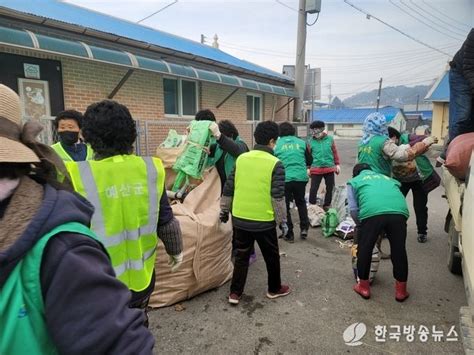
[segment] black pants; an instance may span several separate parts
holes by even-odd
[[[144,290],[139,292],[131,291],[132,296],[128,306],[131,308],[136,308],[142,310],[144,314],[145,319],[144,320],[144,324],[147,328],[149,324],[148,310],[148,306],[150,298],[154,290],[155,286],[155,271],[153,271],[152,279],[149,286]]]
[[[325,182],[326,188],[326,192],[323,206],[328,208],[331,204],[333,191],[335,184],[335,176],[334,172],[320,175],[311,175],[311,184],[309,198],[309,202],[312,204],[316,204],[317,194],[323,177]]]
[[[407,182],[402,183],[400,188],[405,197],[408,193],[412,189],[413,199],[413,204],[415,212],[416,217],[416,221],[418,234],[427,234],[428,209],[427,205],[428,201],[428,195],[423,189],[422,185],[422,181],[418,180],[418,181],[411,182],[405,183]]]
[[[287,211],[287,223],[289,230],[288,234],[289,236],[293,235],[293,225],[291,215],[290,207],[290,203],[293,199],[297,207],[300,221],[300,230],[309,229],[309,222],[307,208],[305,198],[306,182],[298,182],[295,181],[291,182],[285,182],[285,196]]]
[[[278,292],[281,287],[280,264],[280,259],[277,235],[276,228],[259,232],[254,232],[246,231],[241,229],[235,228],[236,254],[235,258],[233,275],[231,285],[230,292],[238,295],[242,295],[246,281],[248,272],[250,254],[251,254],[254,243],[256,241],[262,253],[266,265],[268,277],[268,291],[274,293]]]
[[[378,237],[383,232],[385,232],[390,243],[391,257],[393,268],[393,275],[395,279],[401,282],[406,282],[408,275],[408,262],[405,244],[406,240],[407,230],[406,217],[402,215],[386,214],[367,218],[361,221],[359,235],[357,257],[357,266],[359,279],[368,280],[369,278],[373,250]]]

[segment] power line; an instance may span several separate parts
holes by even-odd
[[[450,20],[468,28],[469,29],[470,29],[474,26],[459,21],[456,19],[439,10],[435,7],[423,0],[423,3],[436,12],[446,17]]]
[[[278,0],[274,0],[277,1],[275,2],[293,11],[298,12],[299,12],[299,10],[292,7],[288,5],[282,1]]]
[[[174,0],[173,2],[165,6],[149,15],[142,19],[136,22],[138,24],[150,18],[166,9],[171,6],[177,3],[178,1],[179,0]]]
[[[327,82],[322,82],[321,85],[324,86],[330,83],[334,86],[341,87],[342,87],[350,85],[373,84],[377,81],[363,82],[356,81],[352,82],[339,82],[329,81]],[[423,77],[408,81],[403,81],[403,85],[408,84],[406,83],[413,84],[427,82],[431,81],[436,80],[436,78],[433,74],[429,76]],[[397,80],[388,80],[384,82],[387,83],[385,84],[390,83],[390,85],[399,85]]]
[[[366,15],[368,19],[372,18],[396,31],[408,38],[426,47],[443,54],[449,57],[451,57],[452,56],[448,53],[444,51],[434,47],[414,37],[386,22],[374,16],[362,9],[349,2],[348,0],[343,0],[344,2],[358,11]]]
[[[369,57],[351,59],[348,57],[337,58],[341,61],[349,62],[356,62],[350,65],[342,65],[335,63],[331,63],[328,67],[320,63],[329,61],[333,62],[336,60],[326,57],[306,56],[307,59],[318,63],[317,66],[324,67],[327,69],[333,68],[337,69],[348,68],[352,68],[358,66],[362,66],[366,67],[397,64],[401,62],[410,62],[416,59],[424,59],[428,54],[433,52],[431,50],[423,51],[416,51],[412,50],[405,54],[405,52],[401,52],[388,57],[383,57],[367,56]],[[275,58],[276,57],[288,59],[292,58],[292,56],[280,55],[279,54],[267,53],[263,51],[256,51],[224,44],[221,44],[221,47],[239,51],[240,52],[248,52],[262,56]],[[437,54],[444,56],[442,54]]]
[[[462,32],[462,34],[463,35],[464,35],[466,31],[465,27],[464,29],[456,26],[452,23],[449,23],[443,20],[442,18],[435,15],[432,12],[428,11],[417,4],[412,0],[409,1],[414,5],[414,6],[430,15],[432,17],[436,19],[449,27],[447,29],[450,27],[454,28]],[[461,33],[460,33],[456,32],[454,33],[461,34]]]
[[[461,33],[453,31],[449,28],[442,26],[438,23],[435,22],[429,18],[423,15],[422,13],[403,2],[403,0],[400,0],[400,3],[410,10],[417,14],[421,17],[430,22],[433,23],[438,26],[444,30],[446,30],[456,35],[462,37],[456,37],[461,41],[464,37],[464,33]],[[437,31],[447,36],[448,36],[445,32]],[[421,22],[426,24],[426,23],[421,21],[421,19],[417,19]],[[450,38],[454,38],[453,37],[449,35]],[[430,26],[429,26],[429,27],[433,28]]]
[[[322,60],[326,59],[331,60],[345,60],[349,59],[356,60],[365,60],[369,57],[375,59],[392,58],[396,56],[403,56],[404,53],[410,54],[416,51],[416,53],[431,53],[432,49],[417,50],[411,49],[413,50],[400,50],[392,52],[379,52],[367,53],[362,55],[358,54],[339,53],[332,55],[306,55],[306,58],[313,59]],[[296,55],[292,52],[277,51],[272,49],[263,48],[259,48],[236,44],[224,41],[219,41],[222,46],[246,52],[277,56],[282,57],[292,58]],[[444,44],[438,47],[441,49],[447,50],[451,48],[458,48],[460,43],[456,42],[457,43]]]
[[[320,13],[318,12],[315,19],[313,23],[309,24],[307,21],[306,24],[309,28],[310,27],[316,24],[319,18]]]
[[[430,60],[426,60],[426,58],[418,58],[418,59],[398,64],[390,64],[370,66],[363,66],[363,65],[351,67],[347,69],[343,69],[339,67],[329,67],[321,66],[322,71],[325,73],[340,73],[342,72],[347,74],[349,73],[384,72],[388,70],[395,70],[405,68],[411,69],[415,65],[416,67],[420,66],[425,65],[432,63],[436,63],[438,65],[442,65],[443,61],[438,58],[434,58]],[[404,72],[400,73],[403,74]]]
[[[405,55],[401,57],[388,58],[384,60],[372,61],[366,61],[363,63],[357,63],[349,65],[342,65],[328,66],[320,65],[327,69],[339,69],[359,67],[360,68],[368,68],[386,66],[391,66],[393,65],[400,66],[411,63],[416,63],[422,61],[426,61],[428,56],[425,54],[415,54],[411,56]],[[439,57],[442,55],[438,54],[438,57],[430,56],[430,59],[437,59],[441,60],[445,56]]]
[[[443,35],[453,39],[460,40],[460,38],[459,37],[455,37],[451,35],[439,30],[439,29],[424,21],[403,8],[397,4],[392,0],[389,0],[390,3],[401,11],[417,21],[421,23],[435,31]],[[400,3],[406,6],[408,6],[402,2],[404,1],[400,1]]]
[[[433,64],[437,64],[438,66],[438,63],[434,63],[438,61],[436,60],[432,60],[430,61],[424,62],[418,65],[416,65],[411,68],[407,69],[402,72],[397,73],[392,75],[386,76],[386,79],[391,79],[389,78],[397,77],[397,79],[399,79],[403,80],[402,78],[408,75],[408,76],[412,77],[413,75],[414,74],[409,74],[407,73],[413,70],[421,67],[426,67]]]

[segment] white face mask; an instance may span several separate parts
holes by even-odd
[[[13,194],[14,190],[18,187],[20,181],[19,177],[18,179],[14,179],[0,178],[0,201],[2,201],[8,198]]]

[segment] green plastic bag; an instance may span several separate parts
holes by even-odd
[[[333,208],[330,208],[323,217],[321,221],[321,225],[322,231],[324,237],[329,237],[333,235],[336,231],[336,229],[339,223],[339,220],[337,210]]]
[[[189,127],[190,131],[184,150],[177,159],[176,163],[174,164],[173,169],[177,172],[181,171],[187,175],[197,179],[202,179],[202,173],[206,165],[208,158],[208,152],[211,141],[211,137],[209,129],[209,125],[213,122],[209,121],[192,121]]]
[[[204,121],[192,121],[189,127],[189,134],[183,151],[179,156],[173,166],[173,170],[177,172],[177,176],[173,185],[172,191],[176,192],[185,190],[189,184],[189,177],[197,179],[202,179],[202,174],[207,165],[208,158],[211,144],[215,143],[215,138],[210,134],[209,127],[212,122],[206,120]]]
[[[179,135],[174,129],[170,129],[167,137],[164,142],[160,144],[160,148],[173,148],[181,146],[185,141],[187,136],[183,135]]]

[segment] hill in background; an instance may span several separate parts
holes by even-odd
[[[431,86],[429,85],[419,85],[413,87],[401,86],[397,86],[382,88],[380,106],[386,106],[403,107],[404,105],[415,104],[417,103],[417,97],[419,94],[419,104],[423,103],[423,100]],[[377,90],[373,90],[368,92],[362,92],[343,100],[343,105],[346,107],[359,107],[376,106]]]

